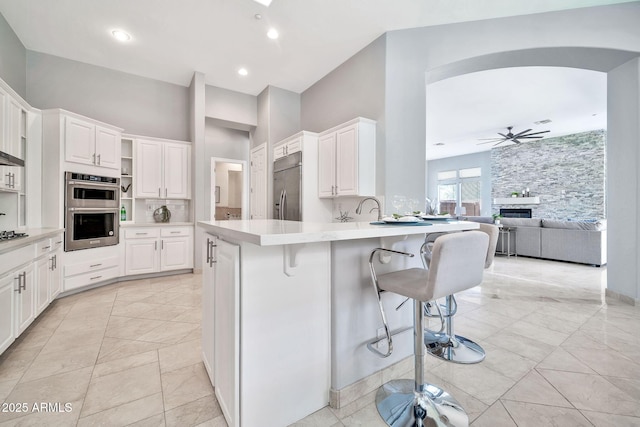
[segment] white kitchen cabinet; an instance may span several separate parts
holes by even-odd
[[[136,169],[135,192],[136,197],[143,198],[186,199],[190,198],[190,148],[189,144],[138,139],[136,143],[136,153],[135,157]]]
[[[351,121],[323,132],[319,136],[318,161],[318,197],[353,196],[375,196],[375,149],[375,132],[376,122],[368,119],[358,118]]]
[[[296,136],[280,143],[274,147],[274,161],[278,159],[297,152],[302,151],[302,136]]]
[[[120,275],[120,260],[117,246],[107,246],[88,250],[84,250],[65,252],[64,257],[63,276],[64,274],[63,291],[66,292],[95,284],[117,279]],[[62,266],[61,262],[57,263]]]
[[[238,245],[218,239],[216,245],[212,251],[215,265],[214,272],[214,299],[216,303],[213,322],[214,328],[213,336],[215,341],[214,350],[214,387],[216,396],[229,427],[240,427],[240,381],[239,374],[240,352],[240,249]]]
[[[212,385],[214,384],[214,373],[213,369],[214,363],[214,308],[215,304],[214,295],[214,282],[215,260],[213,257],[214,251],[217,243],[216,236],[206,233],[203,240],[202,261],[202,266],[203,270],[202,275],[202,293],[201,297],[202,303],[202,357],[204,365]]]
[[[26,112],[20,103],[4,92],[0,92],[0,97],[0,130],[0,150],[21,159],[24,159],[25,144],[26,138]],[[0,180],[0,187],[8,190],[20,192],[22,188],[24,169],[23,167],[14,167],[6,166],[0,168],[1,175]]]
[[[0,355],[12,344],[15,339],[14,328],[14,295],[17,282],[12,274],[0,278]]]
[[[69,162],[79,163],[113,169],[120,169],[121,135],[120,131],[72,116],[65,116],[64,140],[65,144],[65,160]]]
[[[14,326],[14,333],[17,338],[35,319],[35,295],[36,291],[35,282],[35,263],[31,263],[25,267],[14,271],[14,277],[16,280],[17,291],[15,295],[15,310],[16,320]]]
[[[193,268],[193,232],[191,227],[140,227],[126,229],[124,234],[125,238],[125,275],[132,275],[153,273],[161,271],[167,271]]]
[[[38,316],[61,291],[61,273],[58,267],[57,262],[62,250],[62,234],[36,242],[35,247],[36,253],[35,270],[35,315]]]
[[[51,253],[49,257],[50,267],[49,276],[50,300],[52,301],[61,293],[62,289],[62,270],[60,269],[59,262],[61,260],[63,251],[61,245]]]

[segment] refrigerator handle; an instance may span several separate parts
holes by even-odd
[[[278,218],[276,219],[282,220],[283,212],[283,199],[284,189],[283,191],[282,189],[279,197],[278,212]]]
[[[285,216],[286,201],[287,195],[286,190],[287,189],[283,190],[282,199],[281,210],[281,214],[282,218],[280,218],[284,220],[286,219]]]

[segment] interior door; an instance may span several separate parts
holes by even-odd
[[[268,190],[267,185],[268,184],[267,175],[266,142],[251,151],[250,176],[250,219],[267,219],[267,194]]]

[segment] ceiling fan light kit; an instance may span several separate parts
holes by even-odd
[[[515,144],[519,144],[527,140],[532,139],[540,139],[544,137],[539,135],[545,133],[551,132],[548,130],[535,132],[531,132],[533,129],[527,129],[523,131],[519,132],[515,134],[512,132],[513,126],[507,126],[507,134],[502,133],[498,132],[499,138],[492,138],[480,139],[480,141],[486,141],[478,143],[478,145],[491,143],[495,143],[494,146],[496,146],[505,142],[510,141],[514,142]]]

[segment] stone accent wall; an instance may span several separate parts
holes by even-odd
[[[540,205],[493,205],[493,212],[499,212],[500,207],[511,207],[532,208],[532,216],[539,218],[572,219],[606,218],[605,179],[605,160],[606,130],[597,130],[553,138],[545,138],[531,142],[491,149],[492,198],[510,197],[513,191],[521,192],[528,187],[532,196],[540,196]]]

